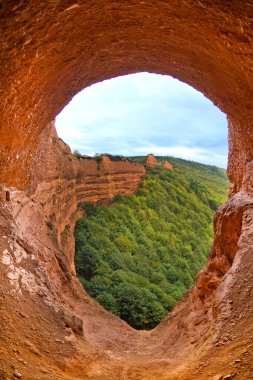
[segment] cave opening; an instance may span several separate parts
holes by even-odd
[[[137,329],[153,329],[173,309],[194,283],[196,276],[206,263],[213,239],[212,217],[218,206],[227,200],[228,182],[225,169],[227,158],[227,123],[225,115],[198,91],[172,77],[146,73],[138,73],[105,81],[87,88],[77,95],[56,118],[57,134],[71,146],[74,156],[79,160],[96,160],[99,168],[105,157],[114,162],[136,162],[146,167],[146,176],[135,189],[121,196],[121,188],[116,189],[110,200],[96,199],[89,191],[79,205],[85,217],[77,221],[75,232],[75,266],[77,274],[86,291],[104,307]]]
[[[3,204],[1,211],[1,246],[8,249],[11,265],[1,263],[1,296],[5,306],[0,308],[1,318],[6,323],[1,335],[1,376],[12,379],[14,370],[24,378],[41,378],[42,365],[52,378],[69,378],[144,379],[227,378],[237,372],[236,377],[243,379],[252,377],[250,340],[252,336],[252,298],[248,283],[251,278],[252,216],[252,48],[252,1],[152,1],[50,1],[46,3],[20,0],[18,4],[8,0],[1,2],[1,118],[0,179]],[[44,215],[54,215],[59,238],[69,220],[70,230],[75,219],[81,188],[76,172],[77,163],[52,136],[51,122],[72,97],[83,88],[108,78],[137,72],[141,70],[171,75],[193,86],[204,94],[228,115],[229,135],[229,149],[228,172],[230,183],[229,200],[216,215],[214,245],[205,268],[198,277],[189,301],[177,309],[177,314],[163,322],[154,333],[142,334],[108,313],[84,293],[73,272],[73,257],[69,250],[58,249],[48,238]],[[69,352],[70,342],[65,343],[66,332],[62,325],[64,312],[76,332],[83,325],[84,339],[72,336],[73,350]],[[27,292],[24,303],[21,296],[15,297],[13,281],[22,272],[18,285]],[[19,253],[13,273],[12,259],[19,244],[29,253],[21,262]],[[24,284],[24,271],[29,273],[28,284]],[[32,289],[27,286],[33,278],[36,280]],[[6,189],[10,191],[10,201],[6,202]],[[28,361],[26,366],[19,362],[21,358]],[[235,256],[237,261],[230,267]]]

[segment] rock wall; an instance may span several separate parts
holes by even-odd
[[[222,378],[227,375],[245,380],[252,375],[252,261],[252,169],[253,155],[252,68],[253,8],[252,1],[190,0],[113,2],[106,0],[96,1],[52,0],[45,3],[28,0],[13,1],[3,0],[0,5],[0,57],[1,61],[0,102],[0,182],[1,186],[0,231],[1,258],[0,263],[0,316],[1,326],[0,347],[0,378],[22,377],[27,380],[41,379],[141,379],[150,380]],[[78,91],[91,84],[111,77],[140,71],[145,71],[171,75],[193,86],[209,98],[228,116],[229,138],[229,153],[228,172],[231,184],[229,201],[217,211],[214,223],[215,235],[214,244],[207,265],[199,275],[192,291],[158,327],[150,332],[137,332],[104,310],[86,295],[76,278],[71,267],[72,257],[64,254],[64,249],[72,245],[64,240],[68,233],[67,225],[75,222],[78,202],[84,199],[100,200],[109,199],[122,187],[127,194],[134,187],[127,177],[124,185],[117,175],[116,164],[104,160],[102,169],[96,164],[71,158],[67,147],[53,136],[51,121]],[[122,163],[122,177],[129,174],[129,167]],[[137,179],[140,169],[136,168],[130,175]],[[113,182],[108,180],[112,169]],[[85,170],[94,174],[83,175]]]
[[[153,154],[148,154],[146,158],[146,166],[149,167],[156,167],[160,166],[171,171],[173,171],[174,170],[173,165],[166,160],[164,161],[166,162],[159,163],[156,158]]]
[[[149,154],[146,158],[146,165],[150,167],[158,167],[159,165],[159,164],[154,155],[153,154]]]
[[[86,203],[91,203],[95,205],[101,203],[107,204],[113,199],[115,195],[131,195],[136,191],[145,175],[146,171],[143,165],[134,162],[130,162],[125,159],[120,161],[113,161],[107,156],[98,157],[93,159],[72,155],[69,147],[62,140],[58,138],[54,125],[50,124],[46,131],[47,135],[44,136],[44,144],[39,156],[39,160],[43,162],[43,171],[40,172],[38,178],[39,183],[32,197],[32,199],[43,207],[43,211],[47,226],[55,238],[57,248],[63,251],[68,257],[70,261],[72,270],[74,271],[74,243],[73,232],[76,221],[84,212],[81,206]],[[47,149],[43,148],[47,145]]]
[[[1,7],[1,30],[0,53],[1,65],[0,104],[1,110],[0,183],[21,188],[36,187],[37,174],[41,169],[37,162],[38,150],[43,142],[43,130],[78,91],[91,84],[112,77],[140,71],[145,71],[171,75],[193,86],[209,98],[224,112],[228,115],[230,126],[230,153],[229,174],[234,187],[238,189],[252,159],[252,138],[251,134],[252,122],[252,59],[251,55],[252,25],[252,2],[247,0],[242,3],[235,0],[225,3],[220,0],[211,1],[175,0],[169,2],[149,0],[143,3],[135,1],[117,4],[103,0],[98,3],[69,0],[49,0],[47,6],[30,0],[22,0],[17,4],[3,0]]]
[[[163,164],[162,162],[162,166],[167,169],[171,171],[174,171],[173,165],[169,162],[166,160]]]

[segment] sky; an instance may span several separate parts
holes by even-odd
[[[56,126],[59,137],[69,144],[72,150],[77,150],[82,154],[93,156],[96,153],[107,153],[127,156],[144,155],[151,153],[158,155],[168,155],[226,168],[228,144],[226,115],[216,107],[202,94],[188,85],[168,76],[145,73],[139,73],[115,78],[98,83],[86,88],[75,96],[56,118]]]

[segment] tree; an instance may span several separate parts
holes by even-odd
[[[97,301],[106,309],[116,315],[120,315],[119,314],[117,306],[117,303],[115,299],[111,293],[105,292],[101,292],[96,298]]]
[[[117,301],[118,309],[120,317],[129,323],[133,327],[140,329],[149,329],[153,327],[165,316],[166,312],[162,306],[158,302],[156,297],[147,289],[139,288],[137,286],[129,284],[125,285],[122,284],[117,287],[115,294],[115,297]]]
[[[80,158],[81,157],[81,153],[77,150],[75,150],[74,149],[73,154],[76,158]]]

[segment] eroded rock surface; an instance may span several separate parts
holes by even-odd
[[[73,231],[75,226],[76,220],[82,216],[84,212],[81,206],[86,203],[91,203],[95,205],[101,203],[107,204],[112,201],[115,195],[129,195],[134,193],[139,186],[146,172],[144,167],[140,164],[123,160],[112,161],[108,156],[101,156],[92,159],[87,157],[77,157],[71,154],[69,147],[58,136],[52,123],[47,130],[47,137],[45,136],[44,142],[48,147],[45,155],[40,155],[43,162],[43,172],[40,172],[41,180],[37,188],[32,197],[33,201],[42,207],[45,220],[50,234],[55,240],[56,247],[64,252],[68,257],[70,261],[72,270],[74,271],[74,244]]]
[[[172,164],[166,160],[163,164],[162,162],[162,166],[167,169],[171,171],[175,170],[174,169]]]
[[[146,379],[215,379],[236,374],[237,379],[248,379],[252,374],[252,263],[252,164],[253,160],[252,101],[253,93],[252,70],[253,6],[251,1],[192,0],[111,2],[107,0],[95,1],[52,0],[45,2],[2,0],[0,7],[1,20],[0,55],[1,60],[0,103],[1,110],[0,169],[1,196],[0,225],[1,238],[0,280],[0,377],[11,378],[17,373],[27,380],[42,379]],[[74,248],[66,237],[78,214],[78,201],[85,199],[96,201],[109,200],[122,187],[126,193],[130,193],[142,175],[137,167],[123,183],[121,179],[129,174],[128,163],[122,163],[120,179],[114,164],[105,159],[101,165],[72,158],[68,149],[53,133],[51,122],[67,102],[81,89],[100,80],[138,71],[146,71],[172,75],[201,91],[228,115],[229,129],[229,158],[228,171],[231,184],[229,201],[218,210],[215,219],[215,235],[214,244],[206,266],[199,275],[191,292],[157,328],[150,332],[135,331],[103,309],[86,295],[74,274],[71,255],[65,253]]]
[[[151,154],[148,154],[146,158],[146,166],[149,167],[157,167],[159,166],[169,170],[172,171],[174,170],[173,165],[166,160],[165,162],[159,163],[156,158],[155,155]]]
[[[146,158],[146,165],[149,167],[157,167],[159,166],[159,162],[157,161],[155,156],[153,154],[149,154]]]

